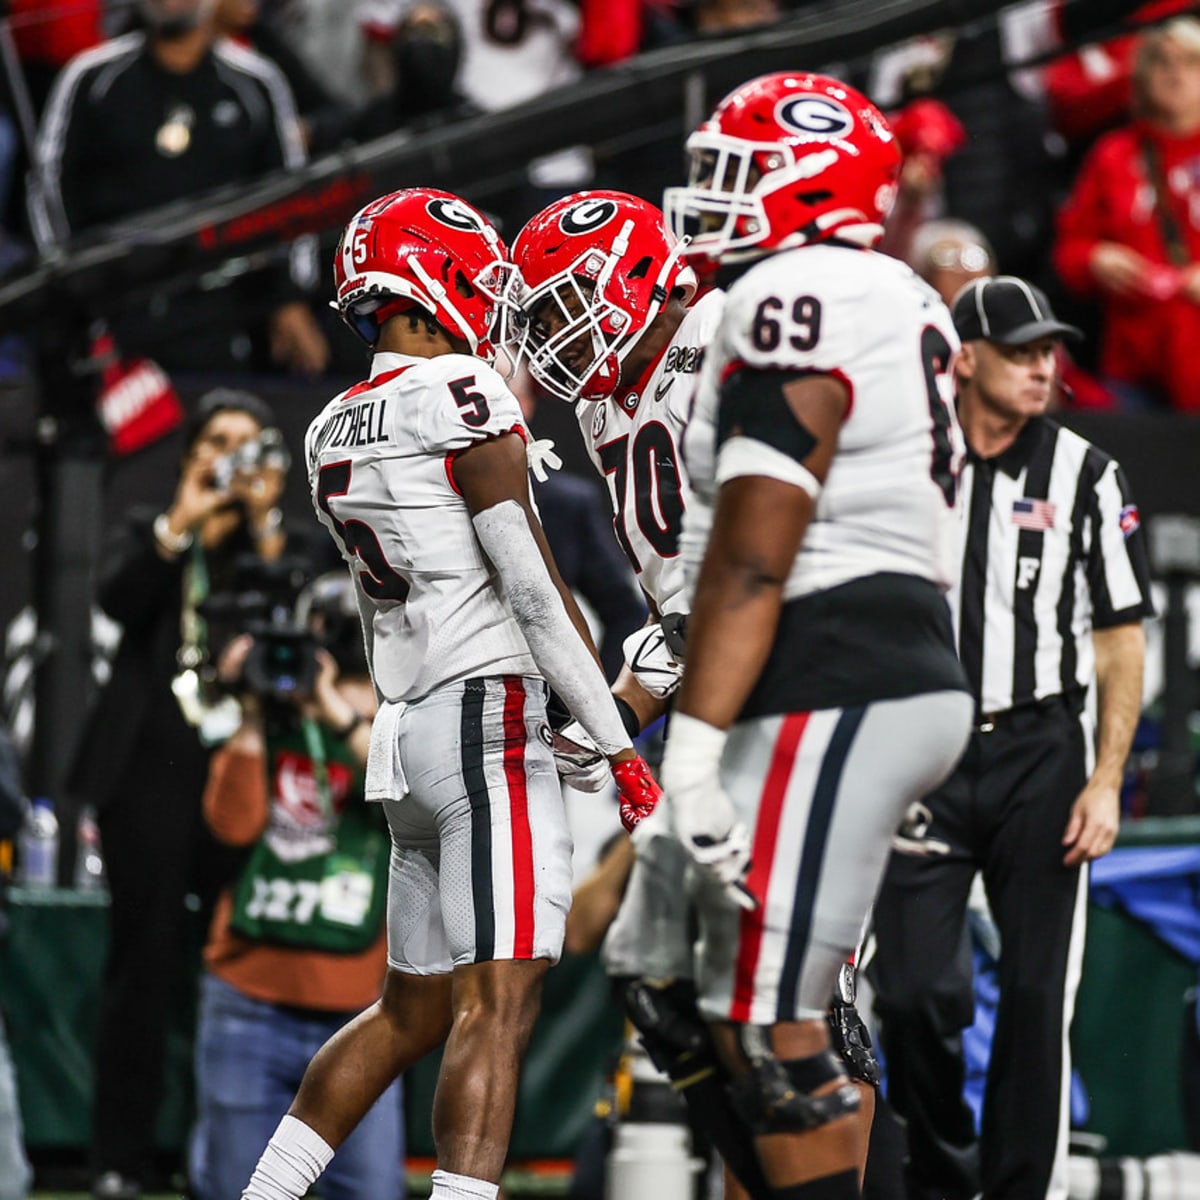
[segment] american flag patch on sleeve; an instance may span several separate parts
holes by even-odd
[[[1054,528],[1056,505],[1048,500],[1021,498],[1013,501],[1011,522],[1020,528],[1035,531],[1042,531]]]

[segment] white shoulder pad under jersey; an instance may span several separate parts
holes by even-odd
[[[690,610],[678,543],[684,515],[691,502],[691,490],[681,451],[683,436],[694,403],[696,386],[707,348],[719,324],[725,295],[715,290],[693,304],[665,350],[635,385],[602,401],[577,403],[576,413],[590,458],[607,484],[617,540],[638,577],[639,583],[661,615]]]
[[[457,354],[428,359],[377,353],[370,378],[333,400],[310,426],[305,443],[311,495],[318,516],[356,572],[359,584],[373,606],[373,666],[376,685],[388,700],[411,700],[447,683],[472,676],[538,673],[526,644],[477,541],[467,505],[453,483],[452,466],[455,456],[481,441],[512,432],[527,436],[518,402],[497,373],[479,359]]]
[[[784,591],[788,599],[882,572],[913,574],[947,588],[956,574],[953,504],[964,448],[953,409],[950,361],[959,344],[948,310],[937,295],[904,264],[876,252],[820,244],[775,255],[753,266],[729,291],[721,324],[706,357],[684,450],[695,496],[681,541],[689,580],[693,583],[708,535],[718,482],[739,473],[787,478],[778,452],[760,442],[729,437],[742,443],[722,462],[718,420],[723,386],[741,371],[831,375],[843,381],[851,398],[834,459]]]

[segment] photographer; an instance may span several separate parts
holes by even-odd
[[[209,631],[200,609],[207,596],[230,588],[240,556],[277,560],[287,544],[277,508],[287,466],[278,442],[262,436],[275,425],[270,409],[252,394],[221,389],[202,396],[186,429],[176,493],[164,509],[133,508],[120,523],[103,557],[96,598],[101,608],[124,628],[110,680],[91,710],[67,782],[71,799],[97,808],[111,891],[110,943],[99,1016],[93,1122],[93,1194],[101,1200],[135,1200],[151,1149],[162,1091],[166,1030],[186,926],[185,896],[194,890],[204,902],[214,896],[224,854],[204,829],[199,806],[207,772],[208,744],[223,734],[217,723],[227,707],[208,703]]]
[[[262,1148],[286,1111],[312,1055],[339,1029],[377,997],[387,964],[383,927],[390,845],[381,808],[363,799],[364,773],[375,706],[352,586],[346,573],[336,572],[311,583],[297,602],[298,631],[277,624],[234,640],[221,656],[221,674],[241,694],[242,724],[213,758],[203,802],[204,820],[221,843],[253,849],[240,874],[220,897],[207,943],[196,1045],[197,1124],[191,1139],[190,1181],[197,1200],[237,1200]],[[398,1080],[381,1098],[347,1142],[322,1183],[326,1196],[374,1200],[400,1200],[404,1192],[401,1092]]]

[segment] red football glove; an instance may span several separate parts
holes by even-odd
[[[662,791],[650,772],[649,766],[641,756],[636,757],[612,765],[611,771],[618,790],[620,819],[626,831],[631,833],[642,820],[649,816],[662,797]]]

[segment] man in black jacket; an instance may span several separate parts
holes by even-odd
[[[39,250],[49,257],[82,231],[110,225],[230,183],[248,184],[282,167],[298,168],[305,160],[292,94],[281,72],[264,58],[229,41],[216,39],[211,17],[212,0],[143,0],[144,31],[132,32],[77,55],[61,72],[46,104],[36,149],[36,167],[30,193],[30,217]],[[255,339],[261,332],[274,360],[303,373],[318,373],[328,362],[328,348],[303,297],[316,278],[312,245],[302,238],[291,246],[290,262],[246,275],[227,288],[163,286],[153,293],[119,297],[105,313],[122,353],[150,356],[168,370],[243,370],[255,363]]]
[[[96,804],[111,893],[109,950],[99,1015],[92,1147],[96,1195],[107,1200],[131,1200],[139,1194],[145,1161],[151,1150],[162,1088],[167,1022],[186,923],[185,896],[193,889],[210,898],[219,883],[220,858],[204,829],[200,803],[207,772],[208,750],[200,738],[208,712],[196,673],[211,657],[206,624],[198,610],[204,598],[236,586],[239,555],[278,559],[286,540],[277,503],[283,487],[283,471],[259,467],[226,480],[218,463],[275,423],[265,403],[248,393],[219,389],[202,397],[188,429],[176,492],[163,511],[137,508],[126,514],[103,559],[96,600],[125,630],[109,682],[90,713],[67,784],[71,795]]]

